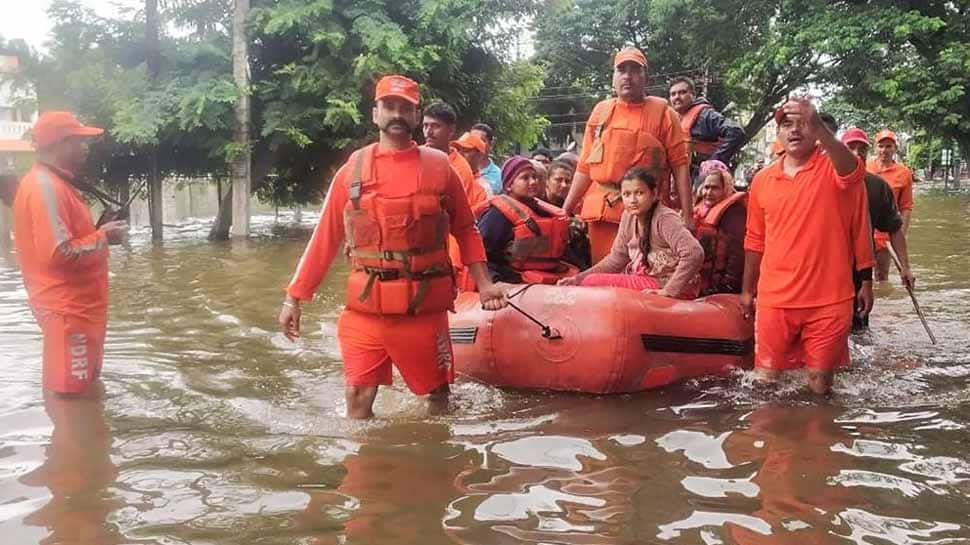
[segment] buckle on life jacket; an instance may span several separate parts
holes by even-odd
[[[387,281],[399,280],[402,277],[400,269],[384,269],[368,267],[363,267],[363,271],[376,280]]]
[[[620,184],[611,182],[598,182],[605,190],[610,191],[603,197],[609,207],[613,207],[623,199],[620,193]]]

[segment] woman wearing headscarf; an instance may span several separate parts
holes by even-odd
[[[569,245],[569,218],[563,210],[538,198],[544,188],[535,166],[527,157],[515,156],[506,161],[502,168],[502,194],[491,198],[486,205],[477,209],[478,225],[485,247],[489,270],[494,281],[554,284],[559,278],[577,273],[577,269],[564,261]]]
[[[701,295],[709,295],[717,293],[741,293],[744,265],[744,252],[743,243],[745,235],[747,194],[735,192],[733,175],[725,164],[715,159],[701,163],[699,176],[702,181],[695,194],[694,219],[697,227],[696,236],[704,249],[705,257],[701,273]]]

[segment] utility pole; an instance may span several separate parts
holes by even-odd
[[[158,150],[156,144],[150,151],[149,194],[149,215],[153,240],[161,240],[163,236],[162,182],[159,177],[158,166]],[[159,38],[160,28],[158,9],[158,0],[146,0],[146,63],[152,87],[155,86],[159,71]]]
[[[248,38],[246,30],[246,20],[250,5],[250,0],[234,0],[232,42],[233,77],[239,95],[235,104],[234,142],[236,149],[231,168],[232,174],[232,216],[231,237],[236,238],[245,238],[249,236],[250,228],[251,154],[250,145],[250,71],[248,59]]]

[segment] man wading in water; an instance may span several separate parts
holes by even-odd
[[[822,122],[816,110],[807,99],[790,101],[775,113],[779,138],[784,147],[784,155],[755,176],[749,198],[745,247],[746,255],[741,301],[746,317],[752,316],[755,294],[757,299],[755,322],[755,366],[758,379],[774,382],[783,370],[808,367],[810,389],[817,394],[827,394],[831,388],[833,375],[847,342],[855,297],[851,271],[872,268],[874,263],[870,237],[863,164]]]
[[[108,300],[108,245],[120,243],[126,238],[127,224],[122,221],[110,221],[97,228],[92,221],[89,207],[73,184],[87,158],[89,140],[103,133],[103,129],[84,126],[70,112],[45,112],[31,130],[39,158],[18,186],[13,208],[16,249],[31,308],[43,334],[43,387],[46,393],[90,397],[99,396],[101,389],[100,377],[106,329]]]
[[[477,285],[484,308],[495,311],[507,305],[504,290],[491,282],[485,266],[485,251],[462,185],[443,152],[414,144],[410,136],[419,122],[419,90],[416,82],[395,74],[378,81],[372,119],[380,131],[379,142],[355,151],[337,173],[328,192],[321,217],[290,284],[278,319],[282,333],[292,340],[300,335],[300,302],[311,299],[346,237],[353,267],[347,283],[346,307],[338,320],[338,338],[344,364],[348,418],[372,418],[372,408],[379,386],[392,383],[392,363],[400,372],[411,391],[417,395],[430,394],[438,399],[447,397],[453,377],[453,355],[449,336],[447,312],[454,305],[455,285],[447,247],[448,232],[458,240],[462,259]]]

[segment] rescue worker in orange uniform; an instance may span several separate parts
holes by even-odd
[[[453,355],[449,336],[447,311],[452,309],[455,295],[454,273],[448,256],[447,239],[449,232],[459,241],[463,260],[479,289],[483,307],[492,311],[507,305],[503,288],[492,283],[486,270],[484,249],[462,186],[444,153],[428,147],[417,147],[410,135],[419,122],[419,87],[413,80],[394,74],[378,81],[372,119],[380,131],[379,141],[354,152],[336,175],[327,194],[320,220],[289,284],[278,321],[284,335],[291,340],[300,335],[301,302],[310,300],[328,271],[345,237],[350,251],[352,270],[347,281],[346,306],[337,322],[339,346],[344,360],[347,414],[351,418],[370,418],[379,386],[391,384],[393,363],[413,393],[440,399],[447,396],[453,377]]]
[[[477,133],[469,131],[465,133],[458,139],[451,143],[452,153],[457,152],[471,165],[479,165],[487,159],[487,144]],[[475,284],[461,260],[460,248],[454,237],[449,237],[449,253],[456,272],[456,281],[458,290],[463,292],[476,290]],[[478,207],[485,205],[492,196],[489,180],[482,177],[477,167],[472,167],[472,176],[483,191],[475,193],[475,198],[469,202],[474,211]]]
[[[89,140],[103,133],[102,129],[83,125],[71,112],[55,111],[42,114],[32,129],[38,159],[18,186],[13,206],[15,245],[30,306],[43,333],[43,387],[46,394],[69,394],[95,398],[101,391],[100,381],[108,306],[108,245],[124,242],[128,225],[122,221],[112,221],[96,228],[87,204],[72,184],[87,159]]]
[[[681,126],[688,141],[689,148],[691,177],[696,188],[703,181],[699,176],[701,163],[708,160],[716,160],[728,166],[729,170],[733,172],[735,156],[744,144],[745,132],[738,123],[714,109],[713,105],[705,97],[696,97],[695,85],[691,79],[686,77],[677,77],[671,81],[668,92],[671,105],[680,116]]]
[[[477,182],[476,167],[471,166],[461,153],[450,145],[456,133],[457,114],[451,106],[444,102],[435,102],[424,108],[422,128],[426,146],[446,153],[450,164],[458,176],[470,205],[474,206],[486,199],[487,195],[484,189]]]
[[[896,202],[896,206],[903,220],[901,231],[903,236],[907,235],[914,202],[913,195],[913,173],[908,167],[896,161],[898,145],[896,134],[890,130],[881,130],[875,137],[877,152],[876,157],[868,161],[867,166],[868,171],[881,177],[889,184]],[[878,282],[887,280],[890,266],[890,257],[887,245],[890,239],[890,234],[883,231],[876,231],[874,236],[876,248],[876,257],[875,278]]]
[[[451,142],[450,147],[452,152],[456,152],[462,156],[470,166],[471,170],[472,176],[478,185],[482,188],[481,196],[474,199],[470,199],[470,205],[475,206],[486,199],[493,196],[490,183],[481,173],[478,167],[473,165],[478,165],[486,161],[488,158],[487,152],[488,146],[484,139],[475,132],[464,132],[461,137],[456,140]]]
[[[476,213],[488,260],[488,269],[493,281],[555,284],[559,279],[577,274],[579,269],[565,262],[570,236],[570,220],[563,210],[537,198],[543,185],[537,174],[535,162],[520,155],[507,160],[502,168],[503,194],[492,198],[484,205],[477,208]]]
[[[764,169],[756,177],[749,195],[745,245],[746,254],[741,303],[746,316],[750,317],[757,296],[757,312],[755,316],[755,365],[758,379],[773,382],[782,371],[802,366],[808,366],[811,391],[821,395],[830,391],[833,376],[849,334],[855,294],[851,272],[871,267],[873,263],[862,162],[823,124],[816,110],[806,98],[788,101],[775,115],[779,137],[785,148],[783,157]]]
[[[450,164],[457,174],[470,206],[475,206],[485,201],[489,196],[477,181],[476,171],[477,167],[471,166],[462,154],[450,145],[456,133],[457,114],[451,106],[445,102],[437,101],[424,108],[423,115],[422,130],[426,146],[446,153]],[[475,290],[467,274],[463,274],[464,267],[461,260],[461,252],[457,241],[454,237],[449,235],[449,255],[456,272],[456,278],[462,279],[457,286],[463,291]]]
[[[573,182],[563,207],[567,213],[572,213],[579,206],[581,219],[587,222],[592,250],[592,262],[597,263],[610,252],[624,207],[619,196],[619,183],[625,173],[635,166],[645,167],[660,185],[661,201],[667,206],[680,210],[688,228],[693,229],[692,201],[687,144],[677,113],[661,98],[645,96],[647,59],[639,49],[628,47],[618,52],[614,59],[613,88],[617,97],[600,102],[594,108],[587,123],[582,150]],[[678,202],[672,202],[669,181],[673,174]]]

